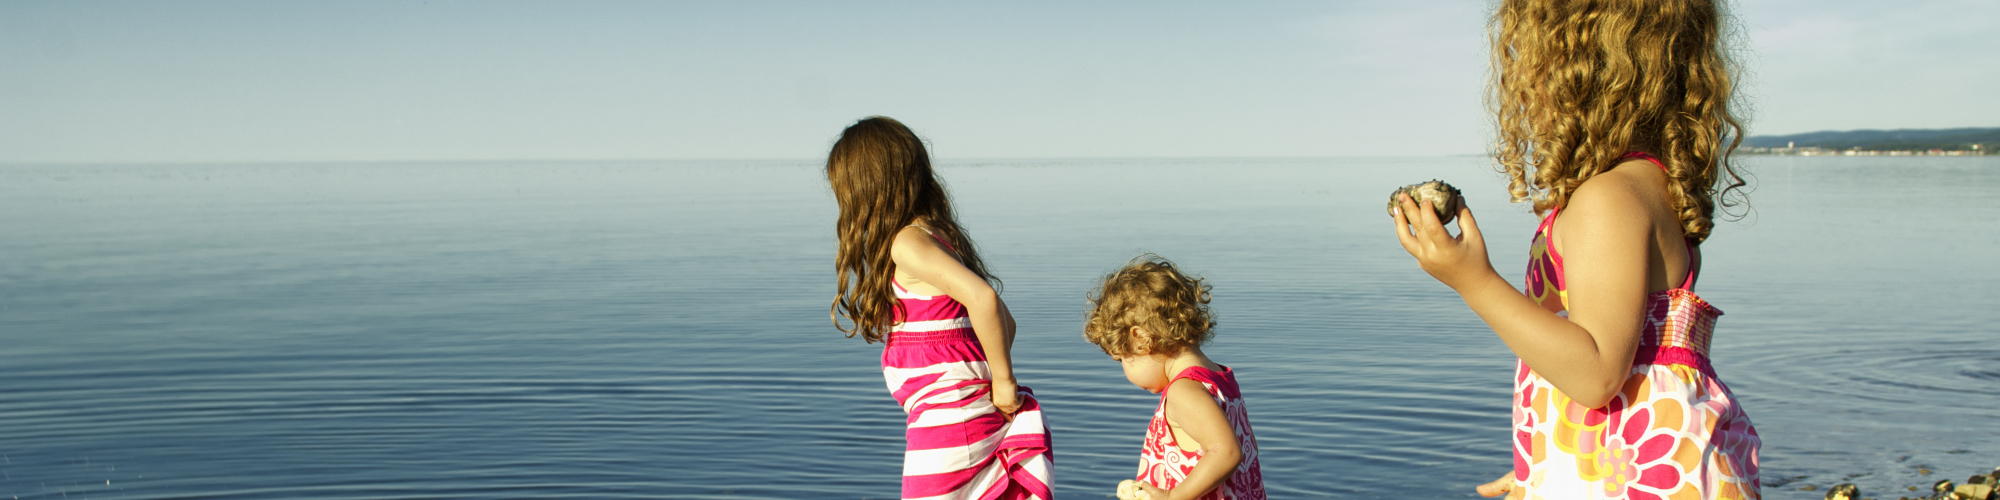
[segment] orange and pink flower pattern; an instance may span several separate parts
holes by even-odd
[[[1650,295],[1639,349],[1622,391],[1602,408],[1587,408],[1573,401],[1522,362],[1517,362],[1513,409],[1514,480],[1529,499],[1632,499],[1636,500],[1759,499],[1758,456],[1761,441],[1749,419],[1708,363],[1708,347],[1716,318],[1723,314],[1691,291],[1692,274],[1681,287]],[[1554,309],[1566,309],[1561,259],[1548,244],[1553,211],[1538,230],[1529,262],[1528,296]]]
[[[1622,392],[1603,408],[1586,408],[1568,398],[1524,365],[1518,364],[1514,410],[1515,480],[1531,498],[1658,499],[1758,499],[1757,458],[1760,438],[1725,386],[1690,365],[1636,365]]]

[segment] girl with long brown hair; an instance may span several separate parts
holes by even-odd
[[[838,293],[831,311],[836,328],[870,342],[885,342],[882,365],[889,390],[909,415],[902,498],[1003,499],[1050,498],[1050,439],[1038,404],[1029,388],[1016,385],[1011,356],[1015,325],[971,239],[956,221],[945,189],[935,176],[924,142],[902,123],[879,116],[863,119],[845,129],[829,155],[826,172],[840,209],[836,226],[839,243],[836,258]]]
[[[1502,0],[1492,19],[1493,94],[1499,139],[1496,155],[1515,201],[1530,201],[1543,218],[1533,241],[1525,295],[1493,271],[1471,210],[1459,209],[1460,236],[1450,236],[1428,202],[1420,206],[1404,196],[1393,216],[1398,240],[1427,273],[1453,288],[1518,357],[1513,402],[1514,472],[1479,488],[1482,495],[1539,498],[1758,498],[1758,434],[1708,360],[1709,339],[1719,311],[1692,291],[1717,203],[1744,184],[1728,160],[1743,132],[1730,110],[1733,85],[1720,0]]]

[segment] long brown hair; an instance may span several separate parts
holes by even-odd
[[[975,246],[957,222],[944,186],[937,180],[923,140],[899,121],[874,115],[846,128],[830,153],[825,170],[840,209],[836,227],[839,244],[835,261],[839,292],[830,309],[831,321],[850,338],[860,334],[869,343],[884,341],[901,310],[891,285],[896,267],[890,253],[893,240],[902,229],[920,220],[934,234],[945,241],[962,265],[998,288],[1000,282],[987,271]],[[843,318],[852,325],[844,327]]]
[[[1698,243],[1708,237],[1717,201],[1727,208],[1739,204],[1745,182],[1729,160],[1742,138],[1743,126],[1731,112],[1734,65],[1723,47],[1727,33],[1719,0],[1503,0],[1491,21],[1493,70],[1490,100],[1498,119],[1496,156],[1500,170],[1509,176],[1512,201],[1533,201],[1537,213],[1564,206],[1582,182],[1615,166],[1620,155],[1638,148],[1648,148],[1667,166],[1671,199],[1686,235]]]

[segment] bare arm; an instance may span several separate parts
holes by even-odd
[[[1008,308],[989,284],[958,261],[928,234],[919,229],[905,228],[897,236],[891,250],[891,257],[900,272],[908,274],[940,290],[966,307],[975,333],[986,356],[992,379],[992,401],[1008,416],[1018,410],[1017,384],[1012,370],[1010,353],[1015,331],[1015,323]]]
[[[1216,488],[1233,473],[1243,458],[1238,439],[1221,408],[1199,381],[1183,379],[1174,382],[1167,390],[1166,414],[1170,421],[1200,446],[1202,457],[1186,478],[1170,491],[1163,491],[1150,485],[1143,486],[1154,500],[1176,500],[1197,498]]]
[[[1601,175],[1572,196],[1558,239],[1564,246],[1566,286],[1570,300],[1568,320],[1545,309],[1511,286],[1492,269],[1483,240],[1469,208],[1460,210],[1462,234],[1453,238],[1426,205],[1420,208],[1405,196],[1395,219],[1399,241],[1429,274],[1454,289],[1480,318],[1530,367],[1578,403],[1593,408],[1606,405],[1625,383],[1636,348],[1644,300],[1651,225],[1644,207],[1621,191],[1626,185]],[[1413,221],[1404,214],[1418,214]]]

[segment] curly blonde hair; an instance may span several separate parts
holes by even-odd
[[[1724,208],[1739,205],[1745,181],[1728,160],[1742,139],[1744,127],[1731,112],[1735,66],[1722,46],[1727,34],[1720,0],[1503,0],[1491,19],[1492,66],[1490,103],[1497,117],[1497,168],[1510,177],[1511,201],[1532,201],[1536,214],[1566,205],[1576,189],[1594,175],[1611,169],[1627,151],[1643,149],[1657,156],[1668,169],[1671,199],[1687,236],[1700,243],[1709,235],[1718,200]]]
[[[1083,337],[1107,354],[1118,358],[1156,354],[1177,355],[1189,348],[1204,344],[1213,338],[1214,321],[1208,306],[1211,287],[1202,280],[1185,275],[1172,262],[1153,254],[1145,254],[1135,258],[1122,268],[1104,277],[1101,285],[1088,296],[1091,306],[1086,315]],[[1135,326],[1147,334],[1142,338],[1131,333]]]
[[[899,121],[876,115],[861,120],[846,128],[830,152],[825,171],[840,209],[835,228],[839,244],[836,255],[837,295],[829,311],[833,323],[850,338],[859,335],[868,343],[883,342],[901,313],[901,303],[895,298],[891,284],[896,267],[890,253],[893,240],[902,229],[921,219],[931,232],[948,243],[951,251],[963,265],[998,289],[1001,282],[988,271],[973,242],[957,222],[944,185],[936,178],[923,140]]]

